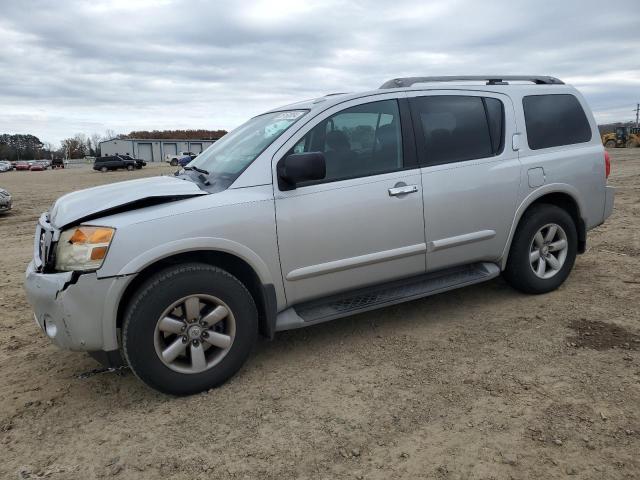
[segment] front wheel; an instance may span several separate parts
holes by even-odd
[[[132,171],[134,168],[134,166],[130,164],[126,166],[126,168],[128,171]]]
[[[235,374],[242,366],[252,349],[257,337],[258,317],[254,300],[242,283],[224,270],[206,264],[192,263],[165,269],[150,277],[139,289],[133,297],[126,311],[122,332],[122,339],[124,354],[133,372],[148,385],[162,392],[177,395],[188,395],[218,386]]]
[[[526,212],[520,222],[513,239],[510,250],[507,265],[503,275],[509,284],[515,288],[526,293],[539,294],[549,292],[559,287],[567,278],[573,266],[577,252],[577,235],[575,223],[570,215],[564,210],[556,206],[547,204],[540,204],[532,207]]]
[[[100,170],[103,174],[104,173],[108,171],[107,167],[104,167],[104,166],[100,168]]]
[[[609,148],[613,148],[617,145],[616,144],[615,140],[609,140],[605,142],[605,147]]]
[[[170,161],[170,165],[173,166],[177,166],[178,164],[178,163],[177,159],[173,159]]]

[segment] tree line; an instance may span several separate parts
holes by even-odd
[[[42,142],[38,137],[28,134],[0,134],[0,160],[6,160],[15,161],[23,159],[27,160],[36,159],[68,158],[75,159],[90,156],[100,156],[100,142],[112,139],[126,139],[130,138],[151,139],[151,138],[189,140],[201,139],[205,140],[218,139],[228,132],[224,130],[215,130],[195,129],[193,130],[133,131],[127,134],[119,134],[112,130],[107,130],[103,135],[96,133],[89,135],[78,133],[71,137],[62,140],[58,148],[47,142]]]

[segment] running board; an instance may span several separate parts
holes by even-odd
[[[489,280],[496,277],[501,273],[498,265],[484,262],[452,268],[392,282],[380,285],[376,285],[303,303],[287,309],[279,313],[276,320],[276,331],[298,328],[360,313],[424,297]]]

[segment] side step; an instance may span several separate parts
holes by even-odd
[[[298,328],[364,312],[474,284],[497,277],[500,273],[499,267],[492,263],[482,262],[443,270],[380,285],[376,285],[300,304],[279,313],[276,322],[276,331]]]

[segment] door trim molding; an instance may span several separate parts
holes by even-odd
[[[373,253],[324,263],[295,269],[289,272],[285,278],[290,281],[300,280],[316,276],[342,271],[349,269],[401,258],[421,254],[427,252],[427,245],[424,243],[417,244]]]
[[[493,230],[483,230],[465,234],[432,241],[428,243],[428,252],[432,252],[449,248],[485,240],[495,237],[497,233]]]

